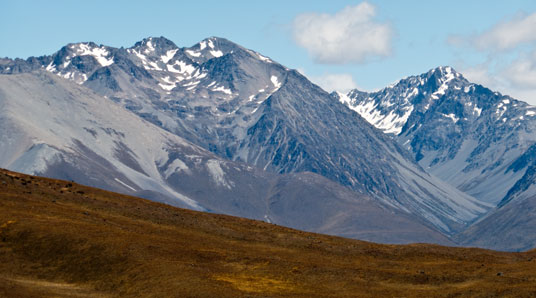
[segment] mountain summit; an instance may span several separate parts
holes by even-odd
[[[536,149],[536,107],[470,82],[451,67],[439,67],[421,75],[406,78],[393,85],[376,92],[369,93],[353,90],[346,94],[332,94],[339,100],[372,124],[386,133],[391,134],[398,143],[412,153],[422,167],[444,181],[482,201],[498,208],[488,219],[478,223],[471,231],[469,237],[481,246],[486,242],[487,247],[497,247],[502,240],[489,240],[498,235],[514,234],[526,240],[520,241],[505,240],[508,244],[504,243],[499,246],[504,248],[515,243],[524,243],[524,248],[534,245],[529,228],[515,220],[508,221],[494,228],[489,228],[491,218],[509,218],[516,219],[519,215],[525,223],[530,221],[526,207],[532,205],[536,194],[536,182],[534,153]],[[487,235],[484,240],[478,235]],[[512,202],[516,202],[505,209]]]
[[[532,192],[521,194],[526,191],[516,182],[527,179],[523,174],[527,168],[533,165],[528,157],[536,140],[536,108],[517,100],[468,81],[451,67],[439,67],[419,76],[408,77],[393,85],[377,92],[366,93],[355,90],[345,95],[339,95],[340,100],[372,124],[387,133],[395,134],[397,142],[413,153],[420,165],[451,184],[483,201],[501,205],[517,196],[527,197],[536,194]]]

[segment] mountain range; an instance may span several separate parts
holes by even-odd
[[[525,229],[516,243],[502,243],[498,232],[517,231],[521,225],[508,226],[511,222],[492,228],[491,235],[481,238],[490,227],[489,220],[510,206],[532,198],[532,115],[536,115],[528,105],[469,82],[449,67],[440,67],[420,76],[408,78],[375,94],[354,90],[347,94],[329,94],[300,74],[258,53],[221,38],[208,38],[189,48],[180,48],[166,38],[146,38],[127,49],[87,43],[69,44],[52,55],[22,59],[0,59],[0,121],[1,167],[21,172],[71,180],[89,185],[144,197],[178,206],[258,219],[306,230],[390,243],[425,242],[472,245],[510,250],[524,249],[536,243],[532,233]]]

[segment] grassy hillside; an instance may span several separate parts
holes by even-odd
[[[99,190],[63,181],[33,177],[0,170],[0,297],[158,297],[317,296],[405,297],[418,296],[536,297],[536,251],[521,253],[504,253],[478,249],[454,248],[429,245],[382,245],[303,232],[251,220],[184,210],[140,199]]]

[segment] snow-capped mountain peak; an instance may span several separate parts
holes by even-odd
[[[67,45],[51,56],[42,58],[41,67],[50,72],[62,77],[76,82],[80,84],[84,83],[88,78],[89,74],[99,68],[110,66],[114,63],[114,54],[108,46],[98,45],[92,42],[82,42],[78,43],[72,43]]]
[[[434,76],[443,82],[447,82],[452,80],[456,78],[463,78],[463,75],[455,70],[453,67],[449,66],[440,66],[430,70],[427,74],[427,76]]]
[[[142,54],[149,56],[160,56],[164,55],[169,56],[170,51],[175,51],[179,48],[172,41],[162,36],[160,37],[150,37],[146,38],[139,42],[138,42],[132,47],[130,49]]]
[[[185,50],[186,54],[193,60],[199,63],[203,63],[210,59],[215,58],[221,57],[242,48],[242,47],[224,38],[216,37],[211,37],[201,41],[193,46]]]
[[[345,95],[334,95],[340,101],[359,114],[370,123],[387,133],[393,134],[398,142],[412,153],[422,166],[451,184],[483,201],[495,204],[501,201],[509,201],[514,194],[518,195],[525,192],[529,178],[520,183],[524,170],[531,167],[531,159],[522,156],[536,141],[536,108],[517,100],[468,81],[450,66],[435,68],[421,75],[408,77],[389,87],[377,92],[367,93],[354,90]],[[515,172],[510,165],[518,159]]]
[[[113,64],[113,57],[106,47],[102,45],[99,46],[92,42],[88,42],[86,43],[79,43],[71,44],[67,46],[69,50],[70,54],[64,58],[65,60],[63,67],[65,68],[67,63],[75,57],[84,56],[91,56],[96,59],[99,64],[104,67]]]
[[[358,90],[353,90],[344,96],[340,94],[336,96],[339,100],[350,108],[358,113],[370,123],[387,133],[397,135],[402,133],[410,116],[414,113],[424,113],[436,104],[440,98],[451,98],[447,94],[460,90],[469,88],[470,83],[459,73],[449,66],[442,66],[433,69],[419,76],[411,76],[401,80],[379,91],[370,93],[362,92]],[[447,116],[451,119],[456,122],[456,117]]]

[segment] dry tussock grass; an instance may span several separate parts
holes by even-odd
[[[0,171],[0,297],[271,297],[278,296],[301,297],[435,297],[536,297],[536,251],[521,253],[504,253],[478,249],[441,247],[432,245],[382,245],[303,232],[251,220],[190,211],[57,180],[32,177],[5,171]]]

